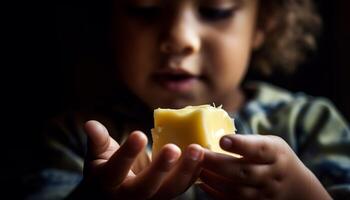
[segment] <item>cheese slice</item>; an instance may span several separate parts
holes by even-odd
[[[190,106],[180,109],[165,109],[159,108],[154,110],[154,128],[150,131],[152,131],[153,144],[152,149],[152,156],[156,155],[165,144],[172,143],[178,145],[183,152],[188,145],[195,143],[200,145],[205,148],[209,149],[216,152],[232,155],[239,158],[239,155],[225,151],[219,146],[219,141],[222,136],[229,134],[234,134],[236,130],[233,119],[231,119],[225,110],[220,107],[216,107],[209,105],[201,105],[199,106]]]

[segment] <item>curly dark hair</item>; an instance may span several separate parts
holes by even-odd
[[[321,19],[315,8],[314,4],[312,0],[264,0],[260,2],[260,11],[258,25],[266,34],[264,43],[261,48],[254,52],[252,62],[251,64],[253,69],[257,69],[265,75],[269,75],[276,70],[289,73],[294,72],[296,68],[301,62],[305,60],[307,54],[316,49],[317,37],[321,29]]]

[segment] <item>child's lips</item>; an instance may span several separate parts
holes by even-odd
[[[199,76],[196,76],[188,74],[176,74],[166,73],[163,73],[155,75],[155,80],[164,88],[169,91],[176,92],[187,92],[193,89],[194,85],[199,81]]]

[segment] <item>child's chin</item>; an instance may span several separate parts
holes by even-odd
[[[153,93],[153,95],[147,96],[150,98],[144,98],[150,108],[156,109],[157,108],[168,108],[177,109],[185,107],[191,105],[196,105],[207,104],[208,101],[206,101],[205,97],[201,97],[201,95],[197,92],[190,91],[188,92],[179,93],[167,91],[162,90],[157,90],[156,94]]]
[[[165,108],[178,109],[183,108],[190,105],[192,106],[197,105],[203,104],[202,103],[195,100],[196,99],[188,98],[176,98],[178,99],[174,99],[171,101],[164,103],[161,107]]]

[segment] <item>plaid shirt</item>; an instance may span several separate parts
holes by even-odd
[[[246,90],[253,96],[238,113],[229,113],[234,120],[238,134],[273,134],[282,138],[287,142],[302,161],[318,178],[334,199],[343,199],[350,196],[350,131],[347,123],[331,102],[324,98],[314,97],[301,93],[292,93],[263,82],[256,82],[248,84]],[[113,102],[113,106],[109,107],[103,106],[89,113],[69,113],[63,117],[55,120],[48,126],[43,136],[43,150],[39,164],[39,168],[22,177],[22,182],[27,189],[25,195],[26,199],[62,199],[68,196],[73,189],[78,185],[82,178],[83,164],[87,146],[86,139],[82,126],[85,121],[91,119],[97,119],[107,126],[110,133],[117,141],[122,142],[127,136],[129,132],[136,129],[142,130],[147,134],[151,142],[150,131],[153,125],[152,111],[147,109],[142,103],[128,95],[119,95],[118,100]],[[182,195],[177,199],[210,199],[205,193],[193,185],[187,192]]]

